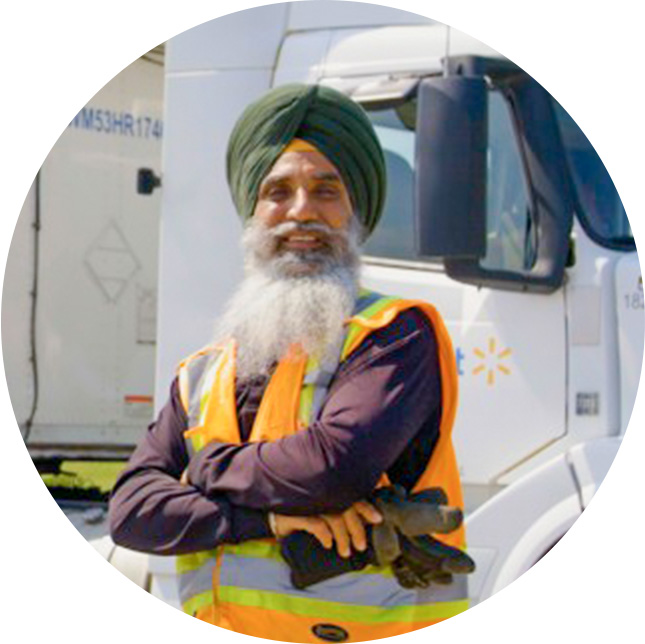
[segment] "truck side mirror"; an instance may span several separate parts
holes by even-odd
[[[423,257],[444,258],[479,259],[486,255],[486,167],[488,108],[487,87],[484,78],[455,76],[423,79],[418,89],[415,189],[415,218],[417,233],[417,251]]]

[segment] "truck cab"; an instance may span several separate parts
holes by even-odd
[[[163,401],[176,363],[209,339],[211,324],[241,278],[240,226],[225,184],[224,155],[229,132],[243,107],[270,87],[293,81],[325,83],[348,93],[367,109],[388,157],[389,191],[383,220],[364,248],[363,283],[375,291],[430,301],[443,315],[455,346],[460,382],[460,401],[454,435],[465,493],[469,550],[479,566],[469,585],[473,603],[483,600],[518,577],[553,547],[581,514],[609,469],[628,423],[637,390],[643,351],[643,293],[641,273],[629,223],[614,185],[589,141],[562,107],[533,79],[489,47],[444,25],[399,11],[349,3],[322,9],[319,3],[294,3],[268,6],[227,16],[175,37],[167,46],[164,166],[156,400]],[[152,592],[173,604],[172,565],[166,560],[151,558]]]
[[[583,511],[612,462],[633,407],[642,355],[642,280],[628,219],[609,176],[592,146],[564,109],[541,87],[520,69],[498,57],[459,56],[443,59],[441,74],[424,74],[397,81],[392,78],[355,88],[357,99],[363,101],[386,150],[391,189],[382,225],[367,243],[364,276],[370,288],[431,301],[444,314],[455,346],[460,380],[460,406],[454,435],[465,493],[470,548],[480,567],[470,584],[471,599],[478,601],[513,581],[553,547]]]

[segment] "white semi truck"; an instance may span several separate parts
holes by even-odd
[[[460,404],[454,433],[466,499],[469,550],[478,565],[469,585],[472,602],[480,602],[525,572],[556,543],[582,513],[611,465],[630,417],[639,380],[643,350],[643,288],[639,264],[627,217],[609,176],[583,133],[545,90],[498,53],[466,35],[422,17],[392,9],[355,3],[301,2],[270,5],[226,16],[185,32],[166,43],[162,189],[159,255],[155,407],[163,405],[178,360],[209,341],[212,323],[241,278],[240,225],[226,186],[224,157],[228,135],[243,107],[270,87],[293,81],[324,83],[346,92],[367,109],[386,151],[390,190],[382,223],[364,249],[363,284],[377,291],[428,300],[440,309],[455,343],[460,379]],[[139,557],[112,546],[107,538],[95,544],[112,561],[157,596],[177,606],[173,558]]]

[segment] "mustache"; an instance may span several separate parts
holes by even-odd
[[[319,241],[325,245],[329,246],[347,239],[347,232],[340,230],[336,230],[324,224],[316,222],[285,222],[265,231],[265,233],[275,242],[279,243],[287,236],[296,233],[314,233]]]
[[[333,271],[343,268],[357,269],[359,261],[358,238],[359,231],[355,223],[351,223],[349,227],[336,229],[321,221],[287,221],[271,226],[259,220],[251,219],[243,233],[242,244],[245,254],[245,268],[248,273],[256,270],[267,271],[275,275],[288,276],[300,276],[304,273],[308,274]],[[312,235],[317,241],[316,247],[304,250],[292,250],[288,244],[288,236],[299,235]]]

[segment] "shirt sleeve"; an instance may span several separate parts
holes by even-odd
[[[431,447],[424,452],[423,467],[427,463],[438,434],[441,395],[436,340],[429,322],[418,310],[413,309],[401,313],[391,325],[372,334],[343,366],[331,387],[318,419],[305,430],[277,441],[237,445],[212,442],[192,458],[189,467],[189,476],[192,483],[207,495],[224,494],[231,502],[251,508],[262,508],[285,514],[303,515],[342,511],[372,492],[383,472],[396,468],[397,461],[410,445]]]
[[[234,505],[222,492],[207,496],[196,487],[183,485],[178,481],[189,462],[182,433],[186,428],[186,416],[179,399],[176,379],[172,384],[170,400],[162,410],[156,422],[151,424],[113,488],[109,506],[110,535],[116,544],[136,550],[163,555],[172,555],[211,549],[223,543],[235,543],[251,539],[263,538],[271,535],[266,512]]]

